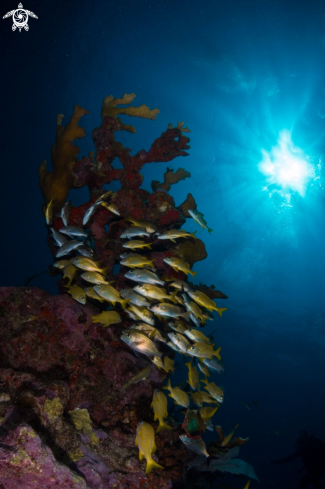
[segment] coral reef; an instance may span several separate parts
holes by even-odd
[[[46,487],[105,489],[158,488],[184,487],[188,463],[194,458],[180,438],[184,432],[176,414],[165,419],[170,428],[156,432],[150,456],[165,469],[155,469],[146,475],[146,463],[135,444],[135,435],[139,422],[143,421],[157,429],[158,423],[150,407],[155,389],[160,389],[172,370],[175,353],[167,344],[168,318],[157,313],[152,330],[146,331],[148,344],[160,334],[159,351],[163,360],[146,356],[129,347],[123,338],[125,331],[134,331],[136,313],[119,294],[136,286],[128,276],[131,265],[121,264],[121,255],[133,251],[150,266],[139,270],[155,273],[158,280],[165,282],[167,301],[159,305],[174,307],[184,318],[189,307],[205,322],[209,315],[181,295],[185,286],[204,293],[209,298],[227,299],[224,294],[202,284],[195,286],[186,277],[194,263],[208,257],[203,241],[192,236],[178,237],[176,243],[164,238],[168,231],[179,230],[196,206],[193,196],[188,194],[186,201],[178,207],[169,192],[171,186],[191,175],[181,168],[174,172],[167,167],[163,183],[152,182],[152,193],[140,188],[143,180],[140,170],[147,163],[168,162],[179,156],[186,156],[189,140],[182,122],[175,127],[171,125],[153,143],[149,151],[143,150],[132,156],[130,150],[115,140],[115,131],[126,130],[135,134],[135,128],[122,122],[119,115],[142,117],[154,120],[159,111],[143,105],[139,107],[125,107],[133,102],[134,94],[126,94],[121,98],[106,97],[103,102],[101,126],[92,132],[95,151],[78,161],[79,149],[71,143],[86,134],[77,122],[88,111],[78,106],[66,128],[61,125],[62,116],[58,116],[56,144],[52,148],[53,173],[47,172],[45,162],[40,167],[40,185],[46,205],[53,201],[54,218],[52,229],[48,235],[48,247],[55,258],[61,245],[55,239],[55,231],[68,232],[63,209],[70,189],[88,186],[90,201],[70,210],[68,224],[84,232],[87,238],[70,240],[76,247],[69,253],[69,274],[65,267],[58,282],[59,295],[54,296],[34,287],[0,287],[0,472],[0,487],[32,489],[38,485]],[[113,283],[114,298],[104,300],[97,286],[85,295],[85,279],[74,260],[82,246],[102,275],[91,276]],[[133,242],[134,246],[148,247],[144,255],[139,255],[139,249],[125,249],[132,245],[120,236],[130,231],[130,221],[141,234],[141,241]],[[105,327],[94,319],[108,308],[117,312],[118,322]],[[223,455],[230,449],[218,427],[221,440],[210,447]],[[169,284],[179,280],[184,281],[177,296],[180,306],[170,305],[177,295],[169,290]],[[114,193],[109,193],[109,203],[104,197],[108,184],[119,180],[121,187]],[[152,371],[135,384],[131,381],[149,365]],[[171,257],[185,266],[173,267],[167,263]],[[60,274],[62,270],[51,265],[50,275]],[[123,168],[116,169],[113,162],[118,158]],[[153,229],[146,235],[145,223]],[[206,349],[217,355],[210,344]],[[191,437],[191,430],[185,429],[186,436]],[[151,322],[152,307],[147,312]],[[58,233],[59,239],[64,240],[64,234]]]

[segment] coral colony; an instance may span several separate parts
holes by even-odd
[[[140,188],[143,178],[140,171],[145,164],[170,161],[179,156],[187,156],[189,129],[179,122],[175,128],[170,124],[148,151],[142,150],[133,156],[115,137],[115,132],[123,130],[135,133],[135,128],[122,122],[118,115],[155,119],[160,110],[131,106],[135,94],[125,95],[120,99],[104,98],[101,126],[93,131],[94,152],[78,161],[79,149],[72,142],[86,135],[78,123],[87,111],[77,105],[70,121],[65,127],[61,124],[63,116],[58,115],[56,141],[52,149],[53,172],[48,172],[44,161],[39,170],[41,190],[45,201],[43,209],[48,229],[48,244],[54,260],[49,273],[62,275],[58,281],[59,295],[53,296],[35,287],[4,287],[0,289],[0,367],[0,486],[7,489],[45,487],[76,488],[160,488],[183,487],[190,472],[192,481],[205,474],[215,479],[219,471],[232,471],[226,465],[238,452],[238,447],[248,439],[233,438],[234,429],[227,437],[217,425],[217,441],[207,444],[203,440],[206,429],[214,430],[212,419],[224,399],[224,390],[213,381],[223,369],[220,351],[212,336],[206,337],[201,329],[216,310],[221,317],[226,308],[217,307],[214,299],[227,299],[223,293],[205,285],[194,285],[193,263],[208,257],[202,240],[181,228],[188,218],[193,218],[211,233],[191,194],[178,208],[168,192],[173,185],[191,175],[181,168],[175,172],[167,168],[163,182],[152,181],[152,193]],[[188,384],[173,384],[174,358],[184,357],[188,371]],[[88,185],[90,200],[77,208],[68,202],[69,191]],[[119,180],[121,187],[115,192],[110,191],[109,183]],[[168,415],[166,389],[174,402]],[[116,157],[121,162],[123,169],[113,168]],[[231,460],[233,467],[242,460]]]

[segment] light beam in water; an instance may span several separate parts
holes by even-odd
[[[262,150],[263,159],[258,166],[260,171],[266,176],[269,183],[279,186],[287,193],[291,191],[298,192],[301,196],[305,196],[306,187],[309,180],[315,176],[314,166],[308,162],[308,157],[304,153],[302,149],[294,145],[291,139],[291,133],[287,130],[282,130],[279,135],[278,141],[277,145],[272,148],[270,152]]]

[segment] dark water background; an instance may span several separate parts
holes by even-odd
[[[293,452],[296,432],[304,428],[325,440],[324,410],[325,338],[324,178],[325,92],[325,3],[314,0],[285,0],[143,1],[25,1],[23,6],[37,15],[38,19],[29,18],[29,32],[11,32],[12,18],[1,20],[1,143],[0,147],[1,247],[1,285],[22,286],[28,276],[47,269],[52,260],[46,244],[46,230],[41,210],[42,198],[38,185],[38,166],[46,158],[50,168],[50,149],[55,137],[56,115],[63,112],[67,124],[76,102],[91,112],[80,121],[88,136],[80,142],[81,156],[92,150],[91,130],[100,124],[100,108],[104,96],[136,92],[136,105],[144,104],[161,111],[156,121],[130,120],[137,128],[137,135],[121,132],[117,138],[135,152],[142,148],[148,149],[169,123],[183,120],[191,130],[190,156],[177,159],[167,165],[172,168],[185,167],[193,175],[170,190],[178,206],[191,191],[214,233],[198,230],[198,236],[205,241],[209,259],[195,265],[200,280],[228,294],[227,312],[205,328],[208,333],[217,328],[216,339],[221,346],[226,369],[225,378],[213,379],[225,387],[225,401],[214,420],[228,432],[239,422],[237,434],[251,439],[241,450],[240,457],[254,466],[261,483],[252,482],[251,487],[290,489],[298,486],[300,462],[274,467],[267,461]],[[304,196],[292,192],[290,206],[279,192],[265,191],[266,178],[258,169],[262,148],[270,152],[283,128],[290,131],[294,144],[303,150],[317,171],[306,187]],[[161,179],[167,164],[146,165],[144,187],[149,190],[151,179]],[[42,275],[31,284],[56,293],[55,279]],[[17,7],[16,0],[2,0],[1,16]],[[76,206],[88,199],[87,190],[74,191]],[[248,411],[241,402],[251,403],[252,399],[260,399],[259,406]],[[228,476],[225,481],[241,489],[245,482]],[[198,227],[191,219],[184,227],[191,231]],[[177,372],[175,382],[185,374]]]

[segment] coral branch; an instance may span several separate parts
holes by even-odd
[[[179,168],[174,174],[174,170],[172,169],[167,168],[167,170],[164,174],[164,182],[160,183],[156,180],[152,181],[151,186],[153,190],[154,191],[160,188],[168,192],[170,190],[171,186],[177,183],[181,180],[191,177],[191,174],[182,168]]]

